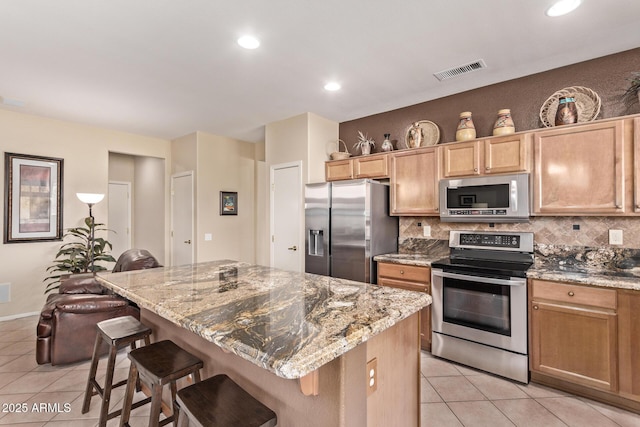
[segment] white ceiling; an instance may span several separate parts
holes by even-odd
[[[410,105],[640,46],[640,0],[587,0],[571,15],[549,19],[544,13],[552,0],[255,0],[1,0],[0,5],[0,97],[25,103],[23,107],[0,104],[0,108],[168,139],[179,137],[197,130],[253,142],[264,140],[264,125],[308,111],[341,122]],[[483,58],[488,68],[439,83],[432,73]],[[235,40],[247,31],[261,38],[261,48],[251,51],[240,48]],[[338,92],[326,92],[322,87],[329,80],[339,80],[343,88]]]

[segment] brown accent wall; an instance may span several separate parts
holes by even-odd
[[[540,108],[549,96],[559,89],[571,86],[582,86],[592,89],[600,96],[602,103],[601,112],[597,119],[640,113],[640,104],[625,105],[621,98],[626,89],[631,72],[640,71],[640,48],[631,50],[512,80],[390,111],[346,122],[339,124],[339,137],[345,141],[349,150],[354,154],[353,145],[356,141],[358,130],[371,136],[377,143],[373,152],[379,152],[384,133],[391,133],[391,140],[398,140],[402,149],[406,131],[411,123],[420,120],[431,120],[439,126],[441,134],[440,143],[455,141],[455,132],[460,111],[471,111],[478,137],[490,136],[498,109],[510,108],[517,131],[529,130],[543,127],[539,117]]]

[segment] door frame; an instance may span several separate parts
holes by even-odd
[[[275,227],[275,215],[274,194],[275,188],[274,184],[275,172],[278,169],[285,169],[293,167],[297,167],[298,173],[298,184],[299,182],[298,194],[300,202],[299,219],[298,240],[297,245],[301,250],[298,251],[298,267],[300,272],[304,272],[303,258],[304,250],[304,195],[303,191],[304,185],[303,181],[302,168],[303,164],[301,160],[297,161],[270,165],[270,179],[269,183],[270,203],[270,228],[269,232],[270,248],[270,267],[273,268],[275,260],[275,243],[274,239]]]
[[[195,229],[195,210],[194,171],[186,171],[183,172],[172,174],[170,179],[171,183],[170,194],[171,198],[170,205],[170,236],[171,258],[171,266],[175,266],[175,253],[174,224],[174,179],[187,176],[190,177],[191,185],[191,211],[192,215],[191,238],[193,243],[191,246],[191,258],[193,263],[195,260],[195,241],[194,237]]]

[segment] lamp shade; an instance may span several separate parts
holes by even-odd
[[[102,201],[105,195],[104,194],[90,193],[76,193],[77,196],[79,200],[86,204],[93,205]]]

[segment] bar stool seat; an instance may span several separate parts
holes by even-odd
[[[151,389],[151,411],[149,417],[149,426],[162,426],[174,420],[177,416],[176,397],[177,391],[176,380],[193,374],[194,382],[198,383],[200,379],[200,370],[203,366],[202,360],[182,349],[170,340],[163,340],[131,351],[128,356],[131,361],[131,364],[120,421],[120,426],[128,426],[132,405],[134,390],[138,378]],[[173,414],[161,421],[159,419],[162,401],[162,392],[164,384],[170,384]]]
[[[129,345],[132,350],[136,350],[136,341],[142,340],[149,346],[151,329],[140,322],[132,316],[123,316],[102,321],[97,324],[97,332],[92,359],[82,410],[83,415],[90,410],[91,397],[98,394],[102,399],[99,422],[100,427],[106,426],[106,421],[121,414],[120,410],[108,413],[112,389],[127,384],[127,379],[113,385],[113,379],[116,355],[118,350]],[[100,386],[95,378],[103,342],[109,346],[109,350],[104,387]]]
[[[177,399],[179,410],[178,427],[240,427],[274,427],[277,423],[277,417],[275,413],[248,393],[226,375],[222,374],[210,378],[182,389],[178,392]]]

